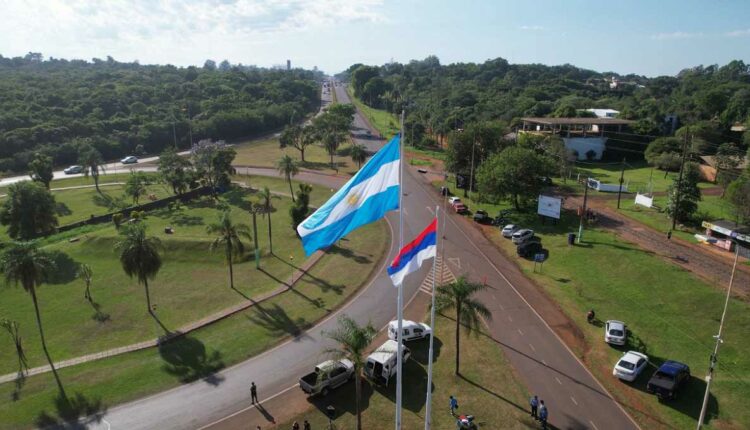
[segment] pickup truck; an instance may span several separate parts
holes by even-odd
[[[676,398],[677,390],[690,379],[690,370],[687,365],[676,361],[668,360],[663,363],[653,375],[647,384],[647,392],[654,393],[661,399],[672,399]]]
[[[301,389],[309,395],[321,394],[322,396],[326,396],[330,390],[339,387],[351,379],[354,374],[354,367],[352,362],[346,359],[339,360],[341,361],[328,360],[316,366],[314,371],[300,378],[299,383]]]

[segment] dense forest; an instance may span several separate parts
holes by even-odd
[[[633,159],[633,152],[642,153],[645,145],[655,136],[671,135],[687,124],[706,144],[708,153],[727,141],[747,145],[750,136],[730,131],[733,124],[747,122],[750,114],[750,67],[741,61],[733,61],[723,66],[700,66],[682,71],[676,76],[648,77],[595,72],[570,65],[552,66],[537,64],[510,64],[502,58],[487,61],[481,64],[467,63],[441,65],[438,58],[432,56],[420,61],[412,61],[407,64],[392,63],[381,66],[353,65],[338,77],[350,81],[356,94],[367,104],[396,113],[406,108],[407,115],[406,126],[428,145],[430,137],[424,131],[432,131],[433,136],[446,136],[453,130],[462,129],[473,123],[485,121],[502,121],[510,130],[522,116],[552,116],[565,117],[586,115],[582,108],[611,108],[621,111],[620,118],[638,121],[629,132],[640,135],[610,135],[610,140],[619,140],[612,147],[622,148]],[[607,150],[609,159],[621,159],[622,153]]]
[[[45,58],[39,53],[30,53],[24,57],[7,58],[0,55],[0,171],[25,171],[35,152],[40,152],[51,157],[56,165],[75,164],[81,144],[90,144],[109,160],[123,155],[160,152],[166,147],[188,148],[191,143],[205,138],[228,140],[277,129],[317,109],[319,105],[321,74],[298,69],[287,71],[232,65],[225,61],[218,64],[209,60],[201,67],[182,68],[169,65],[144,65],[118,62],[111,58],[88,61]]]

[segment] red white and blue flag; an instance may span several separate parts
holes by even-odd
[[[436,256],[437,232],[437,218],[435,218],[424,231],[419,234],[418,237],[404,247],[395,258],[392,263],[387,269],[387,271],[395,286],[400,285],[408,274],[415,272],[419,270],[423,261]]]

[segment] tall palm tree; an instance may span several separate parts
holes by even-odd
[[[334,163],[333,157],[337,152],[341,144],[346,138],[346,134],[336,130],[332,130],[325,133],[322,138],[324,147],[326,151],[330,157],[331,168],[335,168]]]
[[[128,225],[120,231],[123,236],[123,238],[115,244],[115,249],[120,252],[120,258],[121,265],[125,273],[131,278],[137,277],[139,283],[143,284],[147,301],[148,312],[153,315],[153,310],[151,305],[148,280],[153,279],[161,268],[162,262],[159,250],[161,243],[157,237],[147,237],[146,232],[146,225],[142,222],[137,222]]]
[[[269,187],[265,186],[262,190],[259,190],[257,194],[260,201],[260,205],[263,209],[263,212],[268,215],[268,227],[269,245],[270,253],[273,254],[272,239],[272,229],[271,214],[273,207],[271,202],[272,198],[278,198],[272,194]]]
[[[83,280],[86,287],[84,295],[85,299],[92,302],[92,297],[90,291],[90,286],[92,282],[93,272],[90,266],[86,264],[81,264],[78,269],[77,276]]]
[[[52,371],[62,397],[67,398],[62,384],[47,348],[39,308],[36,290],[55,266],[51,258],[44,252],[39,250],[35,242],[12,242],[6,249],[0,258],[0,270],[3,274],[7,284],[21,285],[26,292],[30,294],[33,302],[42,348]]]
[[[282,158],[277,161],[277,169],[280,174],[284,175],[285,179],[288,181],[293,202],[294,202],[294,193],[292,185],[291,178],[295,176],[299,173],[299,169],[296,161],[286,153]]]
[[[361,385],[362,373],[365,363],[365,350],[371,344],[377,333],[376,329],[369,323],[365,326],[358,325],[356,321],[346,315],[342,315],[338,320],[338,326],[336,330],[325,333],[326,336],[338,343],[339,347],[327,351],[340,359],[345,358],[352,362],[354,367],[355,387],[355,399],[357,419],[357,429],[362,430],[360,405],[361,399]]]
[[[455,309],[456,315],[455,341],[456,345],[455,375],[459,375],[460,351],[460,328],[463,324],[470,332],[479,328],[479,318],[483,317],[487,319],[491,319],[491,313],[484,305],[472,297],[477,293],[485,289],[487,285],[467,281],[465,277],[462,276],[454,282],[446,285],[442,285],[437,288],[436,305],[436,310],[440,312],[447,310]]]
[[[233,278],[233,260],[235,255],[244,253],[244,245],[241,240],[243,238],[250,239],[250,235],[248,226],[240,223],[236,224],[232,222],[230,211],[226,210],[221,213],[217,223],[213,223],[207,226],[207,232],[210,234],[219,234],[211,243],[210,248],[212,251],[224,245],[225,257],[229,267],[229,274],[230,288],[234,289]]]
[[[100,173],[105,171],[103,158],[100,152],[91,146],[89,146],[79,154],[79,164],[81,164],[84,170],[83,171],[85,177],[91,176],[95,183],[96,190],[101,194],[99,186],[99,177]]]
[[[366,150],[364,146],[359,144],[355,144],[351,147],[350,154],[351,158],[353,162],[357,163],[359,170],[362,164],[366,161],[367,154]]]

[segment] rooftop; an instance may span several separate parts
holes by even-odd
[[[555,118],[533,117],[524,117],[520,119],[525,122],[550,126],[565,125],[629,125],[634,123],[635,121],[610,118]]]

